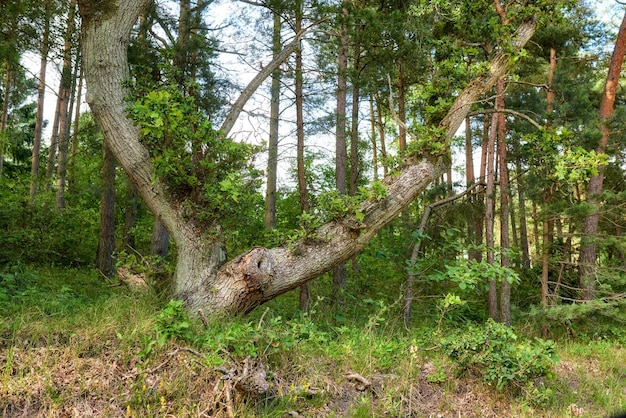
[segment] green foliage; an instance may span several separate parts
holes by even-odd
[[[490,319],[484,326],[470,326],[465,330],[445,338],[441,345],[447,354],[457,361],[462,371],[476,374],[489,384],[495,384],[500,389],[510,384],[519,387],[536,378],[548,375],[557,360],[555,343],[551,341],[546,341],[536,338],[533,342],[519,337],[510,327]]]
[[[223,218],[237,216],[238,223],[251,209],[241,204],[258,204],[259,200],[256,190],[259,184],[259,172],[250,163],[251,158],[258,149],[248,144],[233,141],[214,129],[207,117],[199,109],[194,97],[184,95],[175,85],[150,92],[135,100],[127,109],[129,115],[140,129],[141,141],[149,150],[157,175],[170,188],[174,199],[180,202],[187,217],[209,225],[220,222]]]

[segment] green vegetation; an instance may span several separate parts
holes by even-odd
[[[513,329],[491,321],[485,324],[473,323],[459,330],[455,319],[445,319],[438,330],[426,318],[407,330],[398,319],[398,304],[365,299],[356,303],[349,317],[337,316],[328,301],[320,297],[308,316],[293,310],[294,300],[289,294],[246,317],[203,320],[190,318],[179,301],[168,301],[148,288],[136,290],[103,282],[94,270],[14,265],[1,272],[3,295],[0,317],[0,410],[9,415],[25,412],[34,416],[79,415],[155,417],[166,416],[198,416],[199,411],[211,416],[228,416],[230,410],[237,417],[275,417],[298,413],[302,416],[458,416],[601,416],[608,411],[625,409],[623,365],[626,361],[623,335],[590,340],[573,340],[564,334],[552,342],[534,338],[529,324],[521,323]],[[241,395],[236,386],[245,369],[264,368],[270,388],[264,396]],[[323,281],[313,289],[318,295],[329,291]]]

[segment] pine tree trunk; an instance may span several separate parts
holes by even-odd
[[[487,146],[487,156],[485,200],[485,233],[486,255],[486,262],[490,264],[495,264],[495,257],[494,220],[495,198],[495,141],[497,134],[497,114],[493,113]],[[497,280],[495,278],[488,280],[488,306],[489,316],[498,322],[499,318],[497,296]]]
[[[137,222],[138,198],[136,189],[130,181],[127,181],[127,204],[125,208],[124,235],[123,241],[124,245],[124,249],[129,249],[134,250],[136,247],[136,239],[134,231]]]
[[[278,144],[279,128],[280,94],[280,83],[281,73],[279,68],[272,73],[270,108],[270,121],[268,151],[267,181],[265,201],[265,227],[269,229],[276,227],[277,171]],[[273,48],[274,58],[281,51],[281,17],[277,12],[273,12]]]
[[[583,299],[592,301],[595,297],[596,285],[596,241],[598,230],[600,203],[600,197],[603,187],[604,167],[599,167],[598,174],[591,177],[587,190],[587,203],[593,207],[593,213],[584,218],[579,263],[579,271],[580,283],[583,290]],[[607,148],[610,132],[606,122],[613,113],[616,92],[619,82],[620,74],[626,51],[626,13],[622,21],[612,56],[600,106],[599,118],[601,126],[602,137],[596,150],[597,154],[605,154]]]
[[[399,151],[404,152],[406,148],[406,141],[407,137],[406,126],[406,114],[404,77],[403,68],[403,63],[402,58],[399,58],[397,62],[398,70],[398,78],[397,82],[398,94],[398,116],[401,122],[402,122],[399,127]]]
[[[337,74],[337,94],[336,98],[337,106],[335,164],[335,177],[337,189],[341,195],[347,195],[347,162],[346,129],[347,87],[347,66],[348,44],[347,19],[348,12],[345,3],[342,8],[342,21],[340,30]],[[345,293],[346,287],[347,271],[345,263],[340,263],[333,269],[333,298],[338,308],[342,309],[345,305]]]
[[[39,174],[40,162],[41,142],[43,130],[44,104],[45,96],[45,80],[49,47],[50,24],[51,0],[45,0],[45,6],[44,27],[40,49],[40,66],[38,87],[37,110],[32,154],[31,161],[31,178],[29,196],[29,207],[33,207],[35,199],[38,193],[39,185]]]
[[[297,147],[297,173],[300,213],[307,213],[309,210],[308,195],[307,191],[305,167],[304,145],[305,145],[304,127],[303,90],[303,73],[302,48],[301,46],[295,50],[295,87],[296,123]],[[311,295],[309,283],[303,283],[299,289],[299,307],[302,312],[309,312]],[[302,1],[298,0],[296,3],[295,32],[299,34],[302,29],[303,12],[302,8],[303,6]]]
[[[379,177],[378,170],[378,153],[376,137],[376,121],[374,107],[374,99],[371,92],[369,96],[370,116],[371,133],[372,155],[372,161],[373,173],[374,181],[378,181]]]
[[[4,169],[4,151],[5,143],[6,131],[8,124],[9,103],[11,87],[11,79],[12,75],[10,65],[7,65],[5,76],[2,112],[0,116],[0,177],[2,177]]]
[[[115,159],[113,155],[106,145],[103,145],[102,189],[101,195],[100,220],[99,241],[97,255],[97,263],[99,271],[107,278],[113,278],[115,274],[115,261],[113,256],[115,249]]]
[[[508,252],[510,248],[509,231],[509,200],[510,202],[507,161],[506,134],[506,129],[504,113],[498,113],[498,143],[500,175],[499,179],[500,183],[500,233],[501,263],[502,267],[510,268],[511,264]],[[501,322],[507,325],[511,325],[511,304],[510,300],[511,288],[511,284],[507,279],[503,279],[500,288],[500,318]],[[505,98],[504,79],[500,78],[497,83],[497,92],[496,105],[497,109],[505,109]]]
[[[58,152],[56,188],[55,210],[59,211],[65,208],[65,195],[69,142],[70,124],[69,103],[72,87],[72,40],[75,30],[75,20],[76,0],[71,0],[68,14],[67,27],[64,44],[63,63],[59,93]]]

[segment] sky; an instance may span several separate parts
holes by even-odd
[[[249,142],[260,143],[267,137],[267,121],[264,116],[260,119],[254,115],[266,115],[268,110],[267,87],[262,87],[246,106],[247,112],[242,113],[233,131],[238,133],[238,138]],[[48,123],[43,135],[44,143],[49,144],[52,123],[56,102],[54,98],[57,93],[61,66],[61,62],[52,60],[48,64],[46,78],[46,98],[44,108],[44,118]],[[589,0],[588,4],[597,10],[598,17],[610,23],[616,32],[623,16],[624,6],[619,5],[615,0]],[[254,77],[254,64],[246,65],[233,59],[233,55],[226,55],[221,58],[220,63],[225,66],[238,66],[237,77],[242,84]],[[218,26],[222,20],[227,18],[232,12],[232,0],[222,0],[208,7],[217,7],[210,11],[211,21]],[[23,58],[22,63],[35,77],[39,71],[39,56],[35,53],[28,53]],[[82,111],[88,111],[88,106],[84,100],[84,88],[83,95],[79,99]],[[320,139],[316,141],[319,147],[324,148],[328,140]],[[609,44],[605,47],[609,53],[612,49],[613,45]],[[284,147],[283,143],[283,149],[288,149],[287,153],[291,154],[290,147]],[[289,137],[289,134],[283,131],[280,135]],[[283,168],[281,176],[284,182],[285,173]],[[283,129],[292,129],[288,127],[285,128],[283,123]]]

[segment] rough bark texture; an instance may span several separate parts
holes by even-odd
[[[585,218],[583,226],[579,265],[579,274],[584,300],[591,300],[595,297],[596,267],[596,244],[595,240],[598,230],[600,203],[599,197],[602,192],[604,173],[604,168],[600,167],[597,175],[591,177],[587,191],[587,202],[594,207],[594,212]],[[610,132],[605,122],[613,113],[616,93],[619,81],[622,66],[626,52],[626,13],[622,21],[612,56],[601,102],[599,114],[602,136],[596,151],[600,154],[606,153]]]
[[[346,132],[347,84],[348,32],[347,21],[348,16],[347,3],[344,3],[342,10],[342,21],[340,29],[339,42],[339,48],[337,70],[337,80],[336,107],[335,175],[336,185],[337,189],[341,195],[347,194],[347,155]],[[347,271],[345,263],[340,263],[334,266],[333,273],[333,297],[337,307],[343,308],[345,304],[345,293],[347,277]]]
[[[121,84],[128,74],[126,52],[131,28],[149,0],[115,1],[102,2],[81,0],[79,4],[83,21],[83,53],[88,91],[87,99],[108,145],[137,188],[150,210],[157,215],[170,232],[178,248],[174,288],[175,294],[184,300],[193,313],[202,310],[210,314],[245,312],[326,272],[348,259],[365,246],[374,235],[414,200],[441,171],[436,162],[426,159],[409,161],[393,176],[386,179],[387,198],[363,202],[360,209],[365,218],[359,223],[352,216],[324,225],[307,238],[293,244],[288,248],[254,248],[227,263],[220,241],[204,238],[190,223],[185,221],[168,198],[164,187],[154,176],[154,172],[147,150],[139,143],[137,128],[125,117],[123,100],[125,93]],[[490,66],[496,77],[483,77],[473,82],[458,96],[443,126],[451,138],[460,125],[472,103],[492,87],[498,77],[505,73],[508,62],[506,55],[500,55]],[[534,28],[533,23],[524,23],[524,38],[514,42],[514,48],[520,48],[530,37]]]
[[[280,95],[280,83],[281,73],[279,68],[272,73],[270,108],[270,121],[268,149],[267,184],[265,202],[265,228],[274,228],[276,225],[276,203],[277,181],[277,169],[278,147],[279,125]],[[275,12],[273,14],[273,48],[274,58],[280,52],[281,46],[281,18],[279,14]]]
[[[98,268],[103,275],[108,278],[112,278],[115,273],[115,262],[113,255],[115,247],[115,158],[105,145],[103,149],[102,184],[100,215],[100,222],[99,239],[97,255],[97,260]]]

